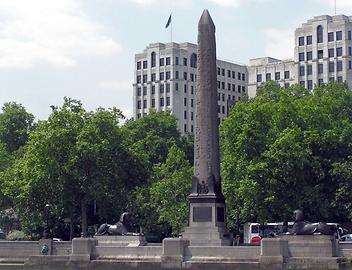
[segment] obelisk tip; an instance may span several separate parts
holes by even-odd
[[[215,31],[215,25],[210,15],[208,10],[206,9],[205,9],[202,14],[200,19],[198,25],[209,25],[214,28]]]

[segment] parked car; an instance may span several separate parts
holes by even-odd
[[[339,239],[339,241],[345,242],[352,241],[352,234],[348,234],[341,236]]]

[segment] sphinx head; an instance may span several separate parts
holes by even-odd
[[[296,209],[293,213],[293,218],[295,222],[302,221],[303,221],[304,215],[303,217],[303,213],[302,211],[297,209],[297,211]]]

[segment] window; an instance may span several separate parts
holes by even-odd
[[[185,84],[184,87],[184,93],[187,93],[187,84]]]
[[[143,100],[143,108],[147,108],[147,100]]]
[[[323,28],[320,24],[317,28],[317,43],[322,43],[323,41]]]
[[[143,88],[143,95],[147,95],[147,87],[145,85]]]
[[[179,71],[176,71],[175,74],[175,79],[179,79]]]
[[[220,101],[220,93],[218,91],[217,95],[218,97],[218,101]]]
[[[160,58],[159,63],[160,66],[164,66],[164,58]]]
[[[246,90],[245,86],[242,86],[242,92],[244,93]]]
[[[138,61],[137,64],[137,70],[140,70],[141,68],[141,61]]]
[[[225,114],[225,106],[222,106],[222,114]]]
[[[153,73],[151,75],[151,80],[153,83],[156,79],[156,75],[157,74]]]
[[[141,75],[137,75],[137,83],[141,83]]]
[[[310,35],[306,37],[306,43],[307,45],[311,45],[312,43],[312,35]]]
[[[166,75],[166,80],[169,80],[170,78],[170,71],[167,71],[165,75]]]
[[[221,85],[220,81],[217,81],[218,89],[220,89],[220,85]]]
[[[343,65],[342,61],[338,61],[336,62],[337,66],[337,72],[341,72],[343,69]]]
[[[304,66],[300,66],[299,69],[299,74],[300,76],[304,76],[305,74],[305,67]]]
[[[232,84],[228,83],[228,91],[231,91],[231,85]]]
[[[184,106],[187,106],[187,98],[184,98]]]
[[[334,48],[329,48],[328,51],[328,56],[329,58],[334,57]]]
[[[238,93],[241,93],[241,86],[239,84],[237,88]]]
[[[309,51],[306,53],[307,61],[312,60],[312,51]]]
[[[167,97],[166,100],[166,105],[169,106],[170,106],[170,97]]]
[[[300,81],[300,83],[299,84],[304,87],[305,85],[305,81]]]
[[[222,89],[225,89],[225,82],[221,82]]]
[[[166,92],[170,92],[170,84],[168,82],[166,85]]]
[[[338,47],[337,49],[336,47],[336,56],[338,57],[342,56],[342,47]]]
[[[194,52],[191,56],[190,61],[190,66],[193,68],[197,68],[197,56]]]
[[[307,65],[307,75],[312,75],[312,65]]]
[[[230,79],[231,75],[231,71],[229,69],[227,72],[227,75]]]
[[[191,99],[191,106],[193,109],[194,105],[194,101],[195,100]]]
[[[147,62],[146,60],[144,61],[143,62],[143,69],[147,69],[147,65],[148,67]]]
[[[187,72],[184,72],[184,77],[183,75],[185,81],[186,79],[187,81]]]
[[[153,52],[151,54],[151,66],[152,68],[156,66],[156,54],[157,53]]]
[[[164,98],[162,98],[164,97],[160,98],[160,106],[164,106]]]
[[[349,69],[352,69],[352,61],[349,61],[348,63]]]
[[[137,96],[141,96],[141,87],[137,87]]]
[[[342,76],[338,76],[337,79],[338,82],[343,82],[343,77]]]
[[[142,101],[138,100],[137,105],[137,109],[141,109],[141,102]]]
[[[194,118],[194,114],[195,113],[191,112],[191,119],[193,122]],[[193,127],[193,126],[192,125],[192,127]]]
[[[318,49],[317,54],[318,59],[323,59],[323,50],[319,50]]]
[[[262,82],[262,74],[257,74],[257,82]]]
[[[329,62],[329,72],[334,72],[335,71],[335,67],[334,62]]]
[[[299,59],[300,63],[302,61],[304,61],[304,52],[300,52],[302,53],[299,53]]]
[[[178,83],[175,83],[175,91],[178,91],[179,90],[178,87],[179,86]]]
[[[192,73],[190,73],[190,78],[193,83],[194,80],[194,74]]]
[[[224,76],[225,76],[225,69],[222,68],[221,71],[221,75]]]
[[[342,31],[337,31],[336,34],[336,40],[342,40]]]
[[[194,88],[195,87],[191,86],[191,95],[195,94],[194,93]]]
[[[238,74],[237,79],[240,80],[241,80],[241,73],[238,72]]]
[[[351,56],[352,56],[352,47],[348,47],[348,55]]]
[[[152,85],[152,90],[151,91],[153,96],[155,93],[155,85]]]
[[[186,66],[187,66],[187,58],[183,58],[183,65]]]
[[[147,81],[147,75],[143,75],[143,83],[146,83]]]
[[[161,94],[164,93],[164,84],[160,84],[159,89],[159,91]]]
[[[308,80],[307,83],[307,88],[308,90],[312,90],[313,86],[312,80]]]
[[[276,81],[280,80],[280,72],[275,72],[275,79]]]
[[[291,85],[287,82],[285,83],[284,84],[284,88],[287,88]]]
[[[352,38],[352,36],[351,31],[348,31],[348,40],[351,40]]]
[[[151,106],[153,109],[155,106],[155,99],[152,99],[151,102],[152,103]]]
[[[245,75],[246,74],[242,73],[242,81],[245,81]]]
[[[272,80],[271,79],[271,73],[266,73],[266,81]]]
[[[171,60],[170,57],[166,57],[166,65],[170,65],[171,64]]]
[[[141,118],[141,113],[138,113],[137,116],[138,119]]]
[[[175,64],[178,65],[179,65],[179,57],[176,57],[175,60]]]
[[[217,75],[221,75],[221,70],[218,66],[217,69]]]
[[[225,94],[222,94],[222,100],[224,103],[225,99]]]
[[[191,133],[195,132],[194,131],[193,125],[191,125]]]
[[[187,132],[187,124],[184,124],[184,132]]]
[[[159,77],[160,80],[164,80],[164,72],[160,72]]]
[[[335,78],[333,77],[329,77],[329,81],[335,81]]]
[[[333,32],[329,32],[328,35],[328,42],[334,41],[334,33]]]
[[[318,86],[319,86],[323,84],[323,79],[318,79]]]
[[[234,84],[232,84],[232,91],[235,91],[236,87],[236,85]]]
[[[289,79],[290,77],[290,72],[289,71],[285,71],[284,73],[284,77],[285,79]]]
[[[323,72],[323,64],[318,64],[318,74],[322,74]]]
[[[301,38],[300,36],[298,40],[299,46],[303,46],[304,44],[304,38],[302,35]]]
[[[235,79],[236,77],[236,72],[234,71],[232,71],[232,78]]]

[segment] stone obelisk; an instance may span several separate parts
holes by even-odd
[[[189,225],[183,234],[183,237],[190,240],[191,245],[206,245],[211,246],[230,245],[232,240],[228,231],[225,225],[225,204],[224,197],[221,191],[219,148],[218,114],[217,93],[217,85],[215,27],[208,10],[204,10],[200,19],[198,26],[197,78],[196,97],[194,151],[194,173],[192,187],[192,191],[189,196],[190,208]]]

